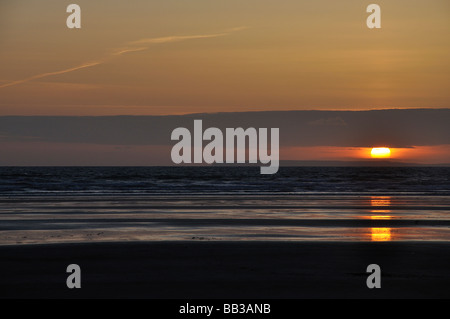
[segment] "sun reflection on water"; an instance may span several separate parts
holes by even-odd
[[[391,228],[371,228],[371,240],[374,241],[390,241],[391,239]]]
[[[391,196],[372,196],[370,200],[370,205],[375,208],[370,211],[377,215],[371,215],[369,219],[378,220],[385,220],[393,218],[388,214],[392,211],[388,209],[391,204]],[[391,228],[385,227],[380,228],[379,226],[375,228],[371,228],[371,241],[390,241],[392,238],[391,232]]]

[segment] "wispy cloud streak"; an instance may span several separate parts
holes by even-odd
[[[131,45],[142,44],[154,44],[165,43],[181,41],[186,40],[200,39],[209,38],[213,38],[227,35],[230,33],[219,33],[215,34],[203,35],[179,36],[171,36],[155,38],[148,38],[142,39],[128,43]]]
[[[175,36],[171,36],[151,38],[146,38],[135,41],[128,42],[125,46],[115,49],[109,54],[103,58],[96,61],[89,62],[73,67],[57,71],[44,73],[36,75],[23,79],[0,84],[0,88],[3,88],[17,85],[38,79],[39,79],[62,74],[96,66],[107,62],[122,55],[135,52],[147,50],[154,44],[159,44],[200,39],[214,38],[228,35],[234,32],[245,29],[247,27],[238,27],[230,29],[225,32],[221,33],[198,35]]]
[[[50,76],[62,74],[75,71],[77,70],[92,67],[105,62],[102,61],[99,61],[95,62],[91,62],[82,64],[78,66],[58,71],[53,72],[49,72],[36,75],[20,80],[10,82],[0,85],[0,88],[2,88],[16,85],[20,84],[34,80],[47,77]]]

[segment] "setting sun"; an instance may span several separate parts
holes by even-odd
[[[390,149],[386,147],[375,147],[377,148],[372,148],[371,152],[371,156],[374,158],[386,158],[390,157],[391,153]]]

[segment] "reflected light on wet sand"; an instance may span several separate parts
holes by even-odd
[[[391,204],[391,200],[390,196],[372,196],[370,200],[371,207],[377,207],[370,212],[378,214],[370,216],[370,219],[379,220],[384,220],[393,218],[389,215],[384,215],[392,212],[388,209],[384,209],[384,207],[388,208]],[[391,228],[371,228],[371,241],[389,241],[392,239],[391,232]],[[381,210],[379,207],[383,207]]]
[[[391,239],[391,228],[371,228],[371,240],[374,241],[390,241]]]
[[[370,200],[370,205],[373,207],[377,207],[372,210],[371,211],[371,212],[376,213],[390,213],[389,207],[391,204],[391,197],[389,196],[372,196]],[[387,206],[387,209],[383,208]]]

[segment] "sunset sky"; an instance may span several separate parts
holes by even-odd
[[[0,116],[43,116],[175,115],[197,113],[304,110],[362,111],[388,109],[441,109],[450,107],[450,2],[446,0],[398,0],[394,1],[326,0],[308,1],[226,0],[154,1],[80,0],[72,1],[50,0],[1,0],[0,8]],[[43,138],[37,130],[34,136],[19,136],[0,126],[1,165],[144,165],[165,164],[171,145],[142,145],[131,140],[126,143],[99,143],[89,140],[56,141]],[[327,142],[325,138],[313,145],[288,145],[279,152],[284,159],[307,160],[351,160],[369,158],[371,147],[384,145]],[[437,143],[411,140],[392,151],[392,158],[404,161],[430,164],[450,162],[450,131],[442,128],[442,139]],[[66,6],[76,2],[81,8],[81,29],[68,29],[66,25]],[[368,29],[366,8],[372,2],[381,6],[381,29]],[[310,120],[327,125],[348,125],[347,118],[335,114]],[[415,129],[407,118],[395,124],[402,133]],[[380,128],[384,143],[394,145],[396,136],[391,143]]]

